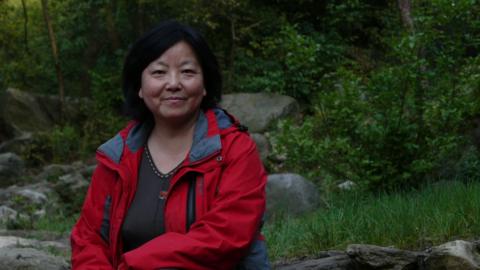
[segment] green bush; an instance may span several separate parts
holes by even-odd
[[[431,78],[418,74],[418,66],[423,64],[421,60],[408,64],[381,68],[367,78],[363,78],[345,69],[340,69],[335,73],[324,78],[324,84],[330,86],[330,90],[318,93],[313,108],[314,114],[306,117],[299,126],[288,120],[282,123],[275,143],[277,154],[287,155],[287,167],[314,176],[323,176],[328,175],[338,180],[352,180],[371,190],[380,190],[411,186],[415,187],[425,181],[447,176],[478,177],[479,159],[477,150],[468,146],[472,145],[465,131],[468,126],[467,120],[479,112],[476,97],[480,80],[478,73],[470,71],[478,65],[479,58],[470,63],[460,72],[462,79],[454,83],[448,80],[434,79],[445,75],[432,72]],[[428,89],[424,89],[423,80],[429,81]],[[419,99],[419,92],[429,91]],[[473,166],[467,172],[465,165]]]

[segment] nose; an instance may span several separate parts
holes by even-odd
[[[167,86],[166,84],[166,89],[171,91],[175,91],[180,89],[180,78],[179,74],[175,72],[171,72],[169,76],[168,77]]]

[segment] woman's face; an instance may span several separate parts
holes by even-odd
[[[156,123],[181,123],[178,121],[188,121],[195,117],[199,111],[202,100],[206,93],[204,86],[202,69],[198,60],[193,50],[189,44],[183,41],[180,41],[165,51],[162,55],[147,66],[142,73],[141,78],[141,87],[139,91],[139,97],[143,99],[147,107],[152,113]]]

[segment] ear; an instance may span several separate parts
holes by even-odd
[[[203,88],[203,94],[202,92],[203,96],[205,96],[207,95],[207,92],[205,88]]]
[[[141,87],[138,92],[138,96],[142,99],[143,99],[143,92]]]

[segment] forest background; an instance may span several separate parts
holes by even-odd
[[[88,98],[91,102],[84,108],[87,118],[80,124],[66,121],[41,137],[23,155],[32,167],[54,162],[66,163],[91,157],[97,146],[113,135],[126,121],[121,115],[121,70],[124,57],[133,41],[148,29],[166,19],[176,19],[196,27],[203,33],[220,61],[224,79],[224,93],[247,92],[271,92],[292,96],[301,103],[303,118],[280,121],[272,134],[273,156],[285,156],[284,160],[271,159],[265,163],[270,172],[292,171],[303,175],[317,183],[320,190],[336,194],[336,185],[346,180],[355,182],[366,197],[390,196],[414,190],[420,192],[433,183],[454,180],[468,186],[464,192],[475,189],[471,185],[480,179],[479,141],[475,136],[480,120],[480,0],[400,0],[396,1],[352,0],[298,1],[276,0],[168,0],[160,1],[138,0],[91,0],[80,1],[0,0],[0,93],[11,87],[35,93]],[[273,251],[275,256],[301,255],[307,245],[303,242],[301,250],[282,246],[283,238],[272,232],[288,233],[282,225],[274,225],[266,233],[283,248]],[[479,225],[472,220],[458,230],[442,232],[439,241],[457,236],[473,237],[480,233]],[[351,238],[341,240],[317,233],[313,239],[330,239],[314,249],[329,248],[355,240]],[[333,196],[325,199],[333,210],[337,196]],[[343,198],[339,201],[355,204],[360,200]],[[398,244],[404,240],[390,240],[384,244]],[[56,53],[52,53],[52,44],[57,45]],[[418,246],[414,240],[405,245]]]

